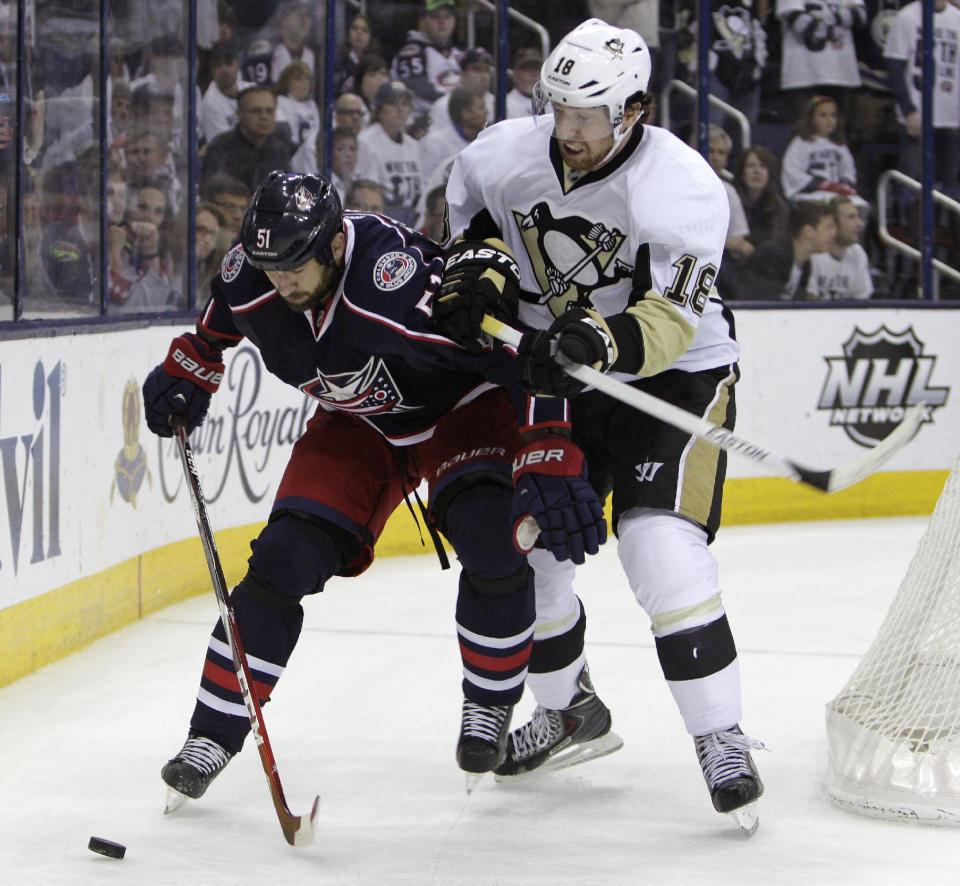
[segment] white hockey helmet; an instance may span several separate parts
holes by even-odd
[[[634,31],[615,27],[595,18],[583,22],[563,38],[545,60],[537,88],[540,100],[557,106],[584,107],[606,107],[612,128],[618,127],[623,119],[627,100],[636,94],[646,92],[651,74],[651,59],[649,50],[643,38]]]

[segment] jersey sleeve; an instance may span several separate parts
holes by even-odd
[[[246,262],[241,244],[237,244],[225,254],[221,264],[221,270],[213,279],[210,286],[210,295],[197,321],[197,330],[204,338],[220,340],[226,346],[232,346],[240,342],[244,337],[235,324],[227,292],[229,287],[245,287],[245,279],[256,273]]]
[[[619,370],[649,377],[665,370],[688,349],[692,342],[718,273],[730,218],[729,202],[722,184],[712,171],[677,181],[674,187],[665,181],[656,219],[651,223],[649,205],[631,205],[631,226],[646,241],[638,251],[634,275],[633,293],[624,314],[633,324],[618,320],[617,340],[622,332],[628,338],[642,337],[642,365],[614,366]]]
[[[486,153],[485,148],[484,131],[478,138],[458,154],[453,164],[446,187],[446,194],[449,232],[452,240],[461,235],[470,225],[473,218],[484,210],[486,206],[478,172],[482,170]]]

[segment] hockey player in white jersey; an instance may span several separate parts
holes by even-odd
[[[708,547],[719,526],[726,458],[724,452],[583,386],[563,373],[555,353],[611,374],[726,428],[734,427],[738,351],[732,317],[714,290],[728,222],[728,201],[718,177],[698,154],[664,129],[642,125],[651,66],[649,51],[638,34],[592,19],[567,34],[545,61],[538,86],[547,113],[490,126],[455,161],[446,192],[449,210],[448,269],[455,266],[432,309],[439,326],[474,348],[482,313],[508,314],[510,306],[479,262],[472,282],[461,253],[483,239],[489,248],[512,253],[520,269],[519,321],[529,329],[517,353],[527,385],[539,393],[530,426],[542,433],[569,434],[586,456],[590,482],[602,498],[610,492],[619,556],[632,592],[651,620],[661,667],[693,743],[716,810],[732,814],[749,834],[757,827],[754,803],[764,789],[749,751],[762,745],[741,733],[741,690],[736,648],[721,600],[716,563]],[[573,587],[574,565],[548,544],[529,555],[536,572],[537,622],[528,682],[539,704],[530,722],[511,733],[509,758],[497,774],[512,777],[540,767],[555,768],[555,760],[595,741],[584,706],[600,704],[587,676],[583,642],[586,619]]]

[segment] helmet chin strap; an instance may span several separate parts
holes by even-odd
[[[639,117],[627,126],[621,123],[620,132],[614,135],[614,141],[612,147],[595,168],[600,168],[615,156],[619,151],[631,133],[635,125],[640,122],[640,115]]]
[[[571,170],[568,176],[571,181],[576,181],[589,173],[601,168],[615,156],[620,150],[632,132],[633,128],[640,122],[642,115],[638,115],[636,119],[628,125],[621,124],[620,131],[614,135],[613,145],[603,158],[594,166],[589,170],[583,171]]]

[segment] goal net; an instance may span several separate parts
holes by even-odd
[[[875,640],[838,696],[827,705],[828,793],[841,806],[867,815],[936,824],[960,825],[960,461],[950,475],[904,579]]]

